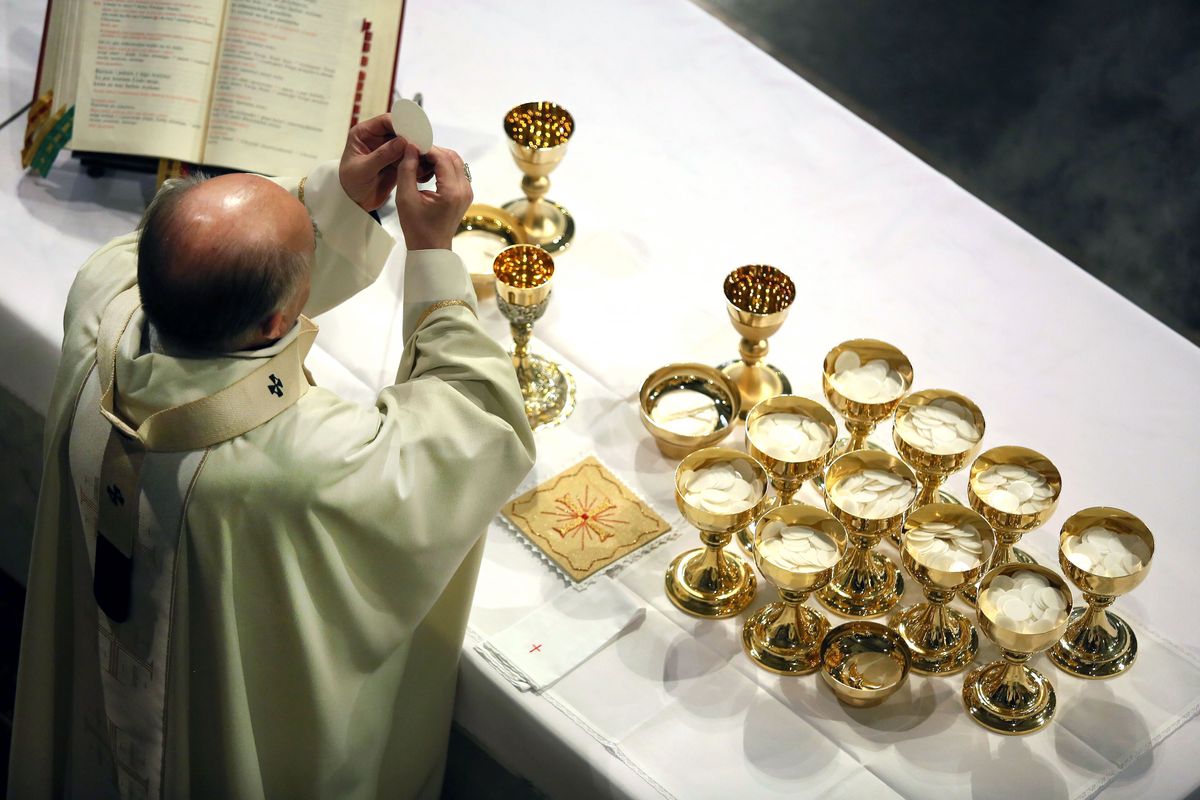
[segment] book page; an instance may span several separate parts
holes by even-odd
[[[362,13],[343,0],[229,0],[203,156],[204,163],[277,175],[303,175],[317,162],[340,156],[350,120],[362,47]]]
[[[89,0],[85,5],[78,45],[81,54],[72,149],[152,156],[191,161],[199,160],[215,56],[222,23],[223,3],[218,0]]]

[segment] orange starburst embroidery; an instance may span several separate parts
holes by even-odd
[[[564,539],[578,534],[580,550],[584,549],[593,537],[596,543],[603,543],[616,534],[612,529],[615,525],[625,524],[625,520],[612,518],[611,514],[617,509],[617,505],[602,496],[593,498],[590,493],[586,486],[582,498],[567,492],[555,499],[555,510],[541,512],[558,519],[560,526],[552,526],[552,530]]]

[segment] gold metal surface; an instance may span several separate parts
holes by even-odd
[[[711,366],[695,363],[678,363],[665,366],[650,374],[644,382],[639,393],[640,416],[643,425],[652,436],[661,452],[669,458],[680,459],[699,449],[715,445],[729,434],[740,413],[740,397],[736,388],[726,376]],[[710,433],[700,436],[690,436],[677,433],[658,425],[651,416],[658,399],[665,393],[675,389],[686,389],[699,392],[712,398],[718,417],[718,427]]]
[[[675,473],[677,506],[687,521],[699,530],[702,547],[684,552],[671,561],[665,576],[665,590],[670,600],[683,611],[704,618],[721,618],[735,615],[745,609],[753,599],[757,582],[751,565],[741,557],[723,550],[736,531],[750,525],[760,516],[767,501],[766,486],[768,478],[762,467],[745,453],[730,448],[710,447],[692,453],[682,460]],[[752,507],[735,514],[717,514],[692,506],[683,500],[685,487],[680,483],[684,473],[723,462],[746,462],[763,487],[763,494]]]
[[[550,186],[549,175],[565,156],[568,143],[575,129],[574,119],[568,111],[553,102],[526,102],[513,108],[505,116],[504,127],[514,161],[524,176],[520,185],[525,197],[505,203],[504,208],[521,222],[528,240],[549,252],[556,252],[570,246],[576,224],[566,208],[545,198]]]
[[[895,346],[876,339],[854,339],[842,343],[831,349],[824,359],[822,382],[824,393],[835,412],[844,419],[849,437],[841,440],[835,445],[834,456],[868,448],[867,439],[879,422],[891,416],[913,383],[913,368],[908,358]],[[882,359],[903,378],[903,389],[900,395],[892,400],[882,403],[863,403],[852,400],[841,394],[831,380],[838,358],[846,351],[855,353],[864,364],[873,360]]]
[[[1141,520],[1128,512],[1113,507],[1091,507],[1076,513],[1065,522],[1060,534],[1059,563],[1064,575],[1080,590],[1087,605],[1073,609],[1064,635],[1050,651],[1050,658],[1059,668],[1078,677],[1096,679],[1113,677],[1127,671],[1136,659],[1138,649],[1136,636],[1128,623],[1108,609],[1118,597],[1137,587],[1149,572],[1150,560],[1146,561],[1140,569],[1128,575],[1116,577],[1097,575],[1082,569],[1068,559],[1065,547],[1068,538],[1097,525],[1120,533],[1136,535],[1147,547],[1152,560],[1155,546],[1153,535]]]
[[[902,476],[916,484],[916,476],[898,457],[876,450],[861,450],[845,454],[835,459],[825,472],[825,503],[830,513],[844,525],[849,536],[850,547],[836,567],[831,582],[817,594],[819,601],[828,608],[846,616],[873,617],[885,614],[895,607],[903,593],[903,579],[895,563],[886,555],[874,550],[881,538],[902,526],[907,509],[892,517],[877,519],[856,516],[840,508],[832,497],[838,484],[851,476],[867,470],[887,470]]]
[[[950,674],[965,668],[975,657],[978,647],[978,636],[970,620],[965,615],[947,606],[957,590],[977,580],[995,545],[995,534],[984,518],[975,511],[957,504],[931,503],[911,512],[905,521],[903,530],[906,535],[900,546],[901,561],[908,574],[920,584],[926,599],[894,614],[890,622],[912,651],[912,669],[929,674]],[[944,570],[929,566],[909,543],[907,533],[931,522],[941,522],[978,531],[984,550],[977,567],[961,570]]]
[[[853,707],[870,707],[883,702],[903,685],[911,669],[911,655],[905,642],[895,631],[877,622],[853,621],[836,626],[826,635],[821,644],[819,654],[822,677],[840,702]]]
[[[743,647],[748,656],[764,669],[783,674],[802,674],[815,670],[820,664],[819,650],[821,643],[830,626],[825,617],[805,605],[808,595],[828,584],[834,567],[810,571],[790,570],[762,557],[759,544],[769,538],[779,538],[778,525],[802,525],[825,533],[837,543],[839,557],[845,552],[848,542],[844,526],[824,510],[802,504],[778,506],[762,515],[755,526],[755,562],[764,579],[778,590],[782,602],[769,603],[748,619],[743,627]]]
[[[1069,587],[1057,573],[1036,564],[1006,563],[988,572],[980,582],[980,592],[985,591],[996,577],[1026,570],[1042,574],[1061,595],[1065,609],[1054,627],[1045,633],[1026,633],[1002,627],[989,616],[986,602],[977,609],[978,625],[985,635],[1001,648],[1002,658],[972,671],[966,676],[962,690],[963,702],[968,714],[977,722],[988,729],[1007,735],[1021,735],[1039,730],[1051,721],[1055,712],[1056,698],[1052,684],[1046,676],[1026,664],[1034,654],[1050,646],[1061,637],[1066,628],[1072,601]]]
[[[990,449],[981,454],[972,465],[968,482],[968,501],[971,507],[984,517],[996,533],[996,545],[991,558],[985,567],[984,573],[1008,563],[1035,564],[1035,559],[1015,547],[1023,535],[1041,526],[1054,514],[1061,492],[1062,482],[1060,473],[1051,461],[1039,452],[1024,447],[1003,446]],[[1018,466],[1035,471],[1045,479],[1052,491],[1047,508],[1028,514],[1006,512],[991,506],[976,493],[976,480],[979,475],[994,466],[1006,464]],[[977,585],[969,585],[959,593],[968,604],[974,605],[978,590]]]
[[[837,432],[836,421],[826,408],[813,400],[794,395],[781,395],[759,402],[746,416],[745,437],[747,450],[768,472],[773,487],[777,493],[775,505],[786,505],[792,503],[795,495],[805,483],[823,473],[832,456],[832,444]],[[773,413],[786,413],[802,415],[814,420],[828,430],[831,445],[811,460],[793,462],[777,458],[766,453],[755,444],[750,434],[750,430],[755,420]],[[739,544],[749,553],[753,548],[753,541],[748,535],[748,529],[738,534]]]
[[[534,429],[557,424],[569,416],[575,406],[575,388],[573,377],[561,366],[541,356],[530,353],[528,348],[534,322],[544,314],[552,291],[552,280],[555,268],[552,258],[540,248],[527,244],[518,244],[504,249],[497,256],[493,265],[498,305],[502,314],[509,320],[514,342],[512,358],[524,399],[526,415]]]
[[[965,467],[980,450],[985,429],[985,420],[978,406],[967,397],[949,390],[929,389],[910,394],[901,401],[893,414],[896,424],[916,407],[928,405],[936,400],[947,399],[957,402],[969,411],[981,435],[979,442],[960,453],[948,454],[938,454],[927,452],[910,443],[900,435],[897,425],[893,424],[893,442],[897,452],[915,471],[921,483],[921,488],[913,507],[918,509],[930,503],[958,501],[939,490],[949,476]],[[893,545],[900,546],[899,538],[893,538]]]
[[[729,316],[735,329],[742,336],[739,346],[740,358],[717,367],[737,385],[741,396],[743,419],[753,406],[770,397],[791,392],[791,383],[780,370],[764,361],[768,350],[767,339],[780,329],[795,298],[795,285],[789,277],[777,268],[765,265],[746,265],[733,270],[726,276],[723,286]]]
[[[523,228],[516,218],[502,209],[484,204],[473,204],[467,210],[457,229],[455,236],[456,240],[461,236],[480,236],[494,242],[498,251],[511,245],[525,243],[526,239]],[[495,284],[495,276],[492,268],[494,257],[486,259],[486,271],[479,271],[482,264],[470,259],[464,258],[477,296],[482,299],[492,294]]]

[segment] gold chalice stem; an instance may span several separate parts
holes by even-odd
[[[925,594],[928,602],[921,605],[920,615],[906,628],[912,632],[914,642],[927,651],[939,652],[951,649],[959,643],[960,637],[959,627],[951,623],[946,606],[955,593],[940,590],[926,589]]]
[[[726,557],[723,549],[730,541],[732,537],[731,533],[718,533],[701,531],[700,538],[704,548],[703,554],[689,565],[684,576],[688,586],[700,592],[718,594],[737,582],[740,572]]]
[[[915,509],[930,504],[938,502],[940,486],[944,483],[946,476],[942,474],[928,473],[919,473],[918,476],[921,481],[921,488],[913,507]]]
[[[528,202],[522,223],[527,230],[532,230],[537,221],[541,201],[548,192],[550,181],[547,176],[533,177],[527,175],[522,178],[521,186]]]
[[[787,480],[775,480],[772,484],[778,495],[780,505],[787,505],[792,503],[795,496],[803,485],[803,481]]]
[[[809,615],[802,612],[802,607],[810,593],[778,589],[782,601],[779,614],[766,629],[766,643],[775,651],[786,652],[813,644],[816,634],[816,630]]]
[[[743,337],[739,344],[739,354],[745,364],[749,367],[755,366],[766,357],[768,350],[768,344],[766,340],[752,341]]]
[[[1076,648],[1085,652],[1099,654],[1107,651],[1120,634],[1111,623],[1106,609],[1115,602],[1116,596],[1103,596],[1084,592],[1083,596],[1087,604],[1087,610],[1081,617],[1069,626],[1063,638]]]
[[[846,428],[850,435],[849,443],[845,452],[850,452],[865,449],[868,436],[874,429],[876,423],[860,421],[846,420]]]
[[[533,326],[529,323],[511,323],[510,326],[514,342],[513,362],[518,371],[527,367],[527,361],[529,353],[528,346],[531,337]]]
[[[1023,532],[997,529],[997,545],[988,564],[988,571],[1002,565],[1019,561],[1015,552],[1015,546],[1020,540]]]
[[[1029,705],[1038,693],[1036,687],[1030,683],[1025,663],[1031,658],[1032,653],[1017,653],[1006,650],[1001,650],[1005,666],[998,682],[994,687],[985,687],[989,698],[997,707],[1016,709]]]
[[[870,537],[850,536],[851,546],[844,558],[836,567],[834,581],[851,595],[873,595],[888,583],[887,572],[873,556],[873,548],[877,540]]]

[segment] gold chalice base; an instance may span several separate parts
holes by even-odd
[[[833,577],[826,587],[816,593],[820,603],[831,610],[845,616],[864,618],[883,616],[897,605],[904,591],[903,577],[892,561],[883,554],[871,551],[869,555],[872,566],[867,570],[853,568],[853,560],[849,554],[835,567]]]
[[[1049,652],[1050,659],[1061,669],[1075,676],[1087,679],[1101,679],[1116,676],[1127,670],[1136,660],[1138,647],[1136,637],[1131,627],[1120,617],[1108,611],[1104,612],[1109,631],[1102,627],[1090,628],[1080,623],[1088,608],[1079,606],[1072,611],[1065,634]]]
[[[890,625],[899,633],[911,650],[912,656],[912,669],[925,674],[952,674],[965,668],[974,658],[978,650],[978,634],[965,615],[946,607],[947,629],[943,631],[942,643],[935,647],[927,646],[926,625],[924,619],[931,604],[922,602],[900,612],[891,620]]]
[[[965,587],[959,591],[959,595],[964,602],[973,607],[976,606],[978,590],[978,584],[974,583]],[[1035,565],[1037,564],[1036,559],[1023,550],[1017,548],[1013,548],[1016,563]],[[984,574],[994,568],[1000,566],[999,564],[992,564],[982,571]]]
[[[772,638],[771,629],[785,609],[784,604],[776,602],[763,607],[747,621],[743,629],[743,648],[747,655],[760,666],[770,671],[787,675],[805,674],[816,670],[820,664],[820,644],[831,627],[827,619],[812,609],[802,606],[796,609],[801,626],[790,625],[782,626]]]
[[[556,425],[570,416],[575,406],[575,386],[573,376],[559,365],[539,355],[530,354],[525,357],[525,363],[517,369],[518,379],[523,395],[526,414],[532,428],[536,429]]]
[[[1006,685],[1002,679],[1010,664],[1000,659],[967,674],[962,691],[963,702],[969,716],[981,725],[996,732],[1008,735],[1019,735],[1034,732],[1046,726],[1053,718],[1056,706],[1055,692],[1049,680],[1037,670],[1021,665],[1023,679],[1020,684]]]
[[[522,223],[527,241],[540,247],[547,252],[553,253],[566,249],[571,243],[575,234],[575,223],[573,218],[563,206],[547,199],[537,201],[530,217],[530,200],[521,198],[506,203],[502,208]]]
[[[722,562],[724,568],[719,576],[714,575],[715,570],[703,571],[694,568],[694,564],[705,556],[706,547],[686,551],[675,558],[668,567],[665,578],[666,594],[673,604],[683,611],[694,616],[711,619],[733,616],[745,609],[753,600],[758,583],[751,565],[735,554],[725,553]]]
[[[741,410],[739,417],[745,420],[750,410],[761,401],[783,394],[791,394],[792,388],[789,380],[781,370],[774,366],[763,362],[750,366],[740,358],[720,364],[717,368],[737,386],[741,399]]]

